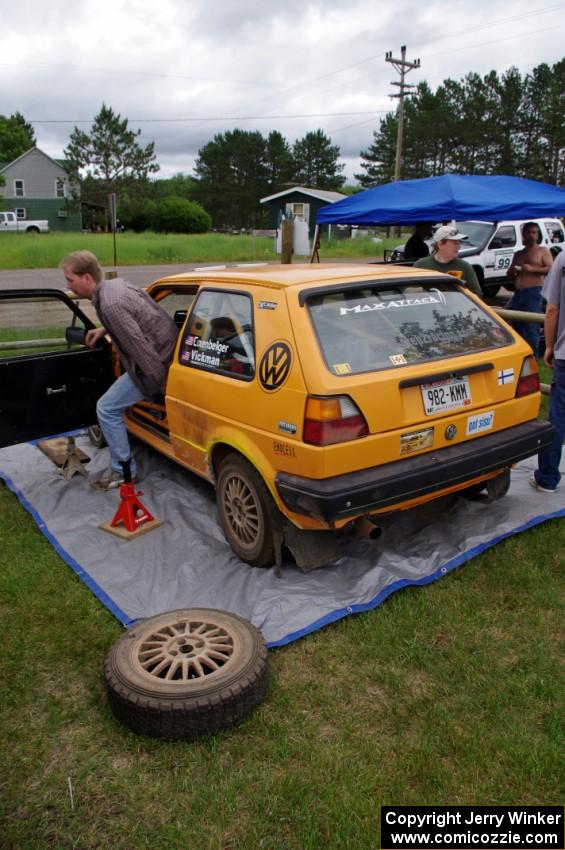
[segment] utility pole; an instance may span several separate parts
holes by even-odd
[[[389,96],[399,99],[397,114],[398,121],[394,181],[400,180],[401,172],[403,141],[404,105],[404,98],[408,90],[416,86],[405,83],[405,75],[411,70],[420,67],[420,59],[410,62],[406,61],[406,46],[401,46],[401,59],[393,58],[392,51],[387,52],[385,57],[386,61],[392,64],[400,75],[400,82],[394,81],[390,84],[399,87],[399,92]]]

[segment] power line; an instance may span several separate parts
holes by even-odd
[[[340,117],[360,115],[375,115],[375,110],[328,113],[318,113],[271,115],[200,117],[160,118],[156,119],[148,118],[134,118],[128,119],[128,123],[191,123],[221,121],[273,120],[291,119]],[[79,124],[92,123],[92,119],[28,119],[31,124]]]
[[[373,120],[379,115],[383,114],[387,114],[388,110],[382,110],[373,113],[371,118],[366,120],[361,121],[346,125],[341,127],[326,131],[329,135],[333,136],[337,133],[350,129],[372,123]]]
[[[512,35],[491,41],[478,44],[466,45],[463,47],[457,47],[450,50],[443,50],[435,54],[423,54],[429,58],[433,58],[439,55],[443,56],[455,52],[459,52],[466,49],[474,49],[499,43],[512,40],[514,41],[523,38],[530,37],[537,34],[550,31],[554,31],[565,26],[565,24],[558,24],[545,28],[516,35]]]
[[[118,75],[122,75],[159,78],[187,80],[223,84],[229,83],[262,85],[261,81],[256,79],[239,79],[232,77],[224,79],[188,75],[138,71],[137,70],[115,69],[96,66],[83,66],[79,69],[75,66],[71,66],[63,64],[41,63],[25,62],[27,63],[14,63],[0,62],[0,67],[33,68],[44,68],[56,70],[71,70],[75,73],[80,70]]]
[[[81,70],[108,74],[171,79],[181,79],[222,84],[230,83],[263,85],[261,80],[254,79],[222,78],[133,70],[95,66],[83,66]],[[491,20],[486,24],[470,27],[416,43],[416,47],[426,46],[435,42],[487,28],[491,29],[496,25],[547,13],[564,7],[565,3],[562,2],[549,6],[536,9],[516,15]],[[298,83],[273,94],[269,97],[276,97],[328,77],[336,75],[385,56],[384,51],[364,58],[348,65]],[[71,70],[76,73],[77,67],[59,63],[46,63],[32,62],[18,63],[0,62],[0,67],[33,68],[43,68],[59,70]]]

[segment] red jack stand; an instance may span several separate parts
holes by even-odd
[[[152,514],[147,510],[138,497],[143,495],[142,491],[136,491],[134,482],[132,481],[129,466],[131,462],[127,461],[122,464],[124,471],[125,482],[120,485],[120,504],[111,522],[100,524],[100,528],[128,540],[161,525],[161,521],[154,518]]]

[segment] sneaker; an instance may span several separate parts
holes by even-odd
[[[108,470],[99,477],[95,479],[91,479],[91,484],[94,489],[106,491],[119,488],[125,481],[123,473],[115,470]],[[138,480],[137,476],[133,475],[132,478],[132,483],[136,483]]]
[[[556,493],[556,488],[550,489],[552,488],[546,488],[539,484],[534,475],[529,478],[529,483],[535,490],[539,492],[550,493]]]

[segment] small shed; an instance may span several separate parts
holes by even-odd
[[[298,218],[307,222],[309,226],[309,237],[314,235],[318,210],[327,205],[343,200],[346,196],[338,192],[313,188],[295,186],[260,199],[260,204],[268,204],[268,228],[277,229],[282,216]]]

